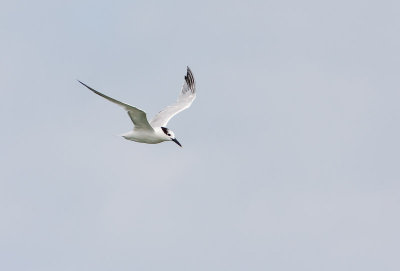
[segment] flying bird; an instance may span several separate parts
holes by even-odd
[[[120,106],[127,111],[128,114],[134,125],[133,130],[121,135],[126,139],[137,142],[151,144],[157,144],[166,141],[173,141],[181,147],[183,147],[176,138],[174,132],[166,127],[165,127],[171,118],[180,112],[190,107],[196,96],[195,80],[189,67],[187,67],[187,72],[183,86],[176,102],[173,104],[167,107],[154,116],[154,118],[149,122],[144,111],[135,107],[119,101],[108,96],[92,88],[78,80],[79,84],[80,83],[96,94]]]

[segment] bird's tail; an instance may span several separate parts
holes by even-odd
[[[132,131],[128,132],[121,134],[120,134],[116,136],[122,137],[126,139],[129,139],[129,137],[131,133],[131,132]]]

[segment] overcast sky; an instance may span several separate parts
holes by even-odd
[[[343,270],[400,270],[400,156],[400,82],[400,5],[397,1],[180,1],[16,1],[3,0],[0,9],[0,119],[2,128],[0,134],[0,269],[10,271],[162,270],[181,271]],[[177,99],[188,64],[197,80],[197,98],[190,109],[176,116],[168,124],[184,147],[180,148],[173,142],[151,145],[130,142],[116,135],[129,131],[132,127],[129,117],[122,109],[93,94],[75,80],[80,80],[104,93],[145,110],[150,117]]]

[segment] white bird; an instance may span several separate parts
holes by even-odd
[[[96,94],[120,106],[126,110],[134,125],[133,130],[122,135],[125,139],[142,143],[155,144],[167,141],[173,141],[181,147],[183,147],[176,138],[173,131],[165,127],[171,118],[180,112],[190,107],[196,96],[195,80],[189,67],[187,67],[187,72],[181,92],[178,97],[177,102],[167,107],[154,116],[154,117],[149,124],[145,112],[138,108],[119,101],[114,99],[99,92],[78,80],[83,85]]]

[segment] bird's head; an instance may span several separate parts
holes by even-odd
[[[165,135],[168,139],[166,140],[173,141],[181,147],[182,147],[182,146],[176,138],[174,132],[171,130],[165,127],[161,127],[162,130]]]

